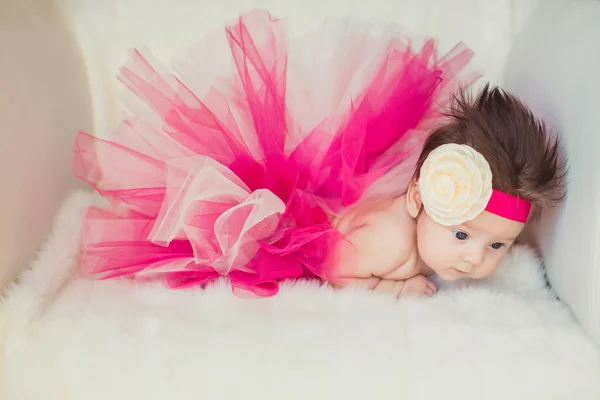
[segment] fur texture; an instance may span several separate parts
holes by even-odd
[[[495,276],[485,282],[456,284],[444,287],[436,296],[426,299],[399,299],[355,289],[337,291],[306,283],[289,284],[274,298],[244,300],[234,297],[225,283],[206,290],[172,291],[159,284],[135,285],[129,282],[84,280],[75,275],[75,256],[81,213],[93,198],[85,193],[74,193],[57,217],[54,231],[34,263],[5,296],[0,308],[0,399],[24,399],[112,399],[354,399],[600,399],[600,354],[562,303],[547,289],[539,263],[530,249],[517,246]]]

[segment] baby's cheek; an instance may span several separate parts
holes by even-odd
[[[418,220],[417,229],[417,235],[418,251],[421,258],[426,265],[434,270],[445,269],[453,263],[455,249],[452,245],[453,236],[449,235],[446,228],[441,228],[427,216],[423,216]]]
[[[421,258],[426,265],[433,269],[439,269],[440,259],[444,259],[445,247],[439,243],[429,236],[425,235],[421,235],[418,239],[418,251]]]
[[[472,278],[476,279],[480,279],[485,278],[493,274],[498,267],[499,263],[499,262],[495,261],[484,264],[482,267],[475,269],[475,270],[472,274]]]

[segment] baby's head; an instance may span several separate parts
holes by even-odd
[[[549,137],[542,122],[534,117],[529,109],[516,98],[497,88],[492,88],[486,85],[473,100],[464,94],[455,98],[448,115],[449,120],[434,131],[425,143],[406,197],[409,214],[416,220],[418,249],[421,259],[443,279],[453,280],[465,277],[475,279],[486,277],[492,274],[527,222],[539,217],[543,208],[559,203],[565,196],[563,176],[565,168],[560,156],[558,138]]]

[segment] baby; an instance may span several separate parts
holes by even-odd
[[[542,208],[561,201],[565,196],[563,184],[564,166],[560,160],[558,139],[549,138],[545,128],[520,101],[500,89],[485,86],[473,101],[463,95],[455,99],[448,116],[450,121],[434,130],[425,143],[406,194],[399,197],[351,209],[331,222],[348,240],[335,249],[343,281],[377,290],[391,291],[398,295],[433,295],[438,289],[428,277],[436,273],[442,280],[456,280],[462,278],[481,279],[492,274],[524,228],[525,223],[539,216]]]
[[[545,206],[563,199],[562,172],[557,140],[549,139],[543,126],[522,103],[497,88],[485,87],[473,101],[463,95],[454,100],[445,124],[432,131],[430,126],[460,82],[470,87],[473,74],[464,74],[473,52],[459,44],[446,54],[439,53],[434,40],[427,40],[420,48],[394,28],[382,37],[379,25],[348,35],[326,30],[293,41],[305,50],[321,42],[346,58],[331,57],[331,70],[310,68],[289,81],[287,72],[313,64],[292,56],[298,64],[288,66],[287,43],[277,25],[279,20],[262,11],[243,16],[225,28],[232,56],[222,74],[202,76],[204,69],[189,65],[177,75],[161,72],[138,51],[122,69],[119,78],[143,105],[119,126],[109,141],[81,132],[75,137],[74,172],[108,201],[106,208],[92,207],[86,213],[78,264],[83,274],[98,279],[130,278],[139,281],[161,280],[170,288],[206,287],[225,277],[238,297],[266,297],[278,294],[281,282],[308,279],[337,284],[356,284],[401,295],[432,295],[437,287],[427,278],[435,273],[445,280],[486,277],[492,273],[525,226]],[[401,151],[424,135],[428,135],[413,174],[415,159],[405,159]],[[193,90],[185,84],[219,76],[218,83],[210,91]],[[368,200],[375,191],[383,200],[373,203]],[[334,78],[330,86],[316,85]]]

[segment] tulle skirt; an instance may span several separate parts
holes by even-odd
[[[284,279],[318,279],[335,282],[340,279],[334,249],[344,238],[331,224],[331,218],[358,203],[404,193],[422,144],[458,86],[468,86],[477,76],[464,72],[473,54],[462,43],[440,57],[434,40],[425,40],[418,46],[395,25],[351,20],[331,21],[312,33],[292,39],[285,36],[284,22],[263,11],[252,11],[227,24],[223,32],[213,35],[191,48],[186,57],[169,71],[148,56],[134,50],[128,63],[121,69],[119,79],[132,94],[126,103],[129,113],[108,141],[80,132],[75,140],[74,172],[110,202],[107,207],[91,207],[87,212],[80,256],[81,271],[98,279],[126,277],[138,280],[162,280],[172,288],[204,286],[224,276],[238,296],[273,296]]]

